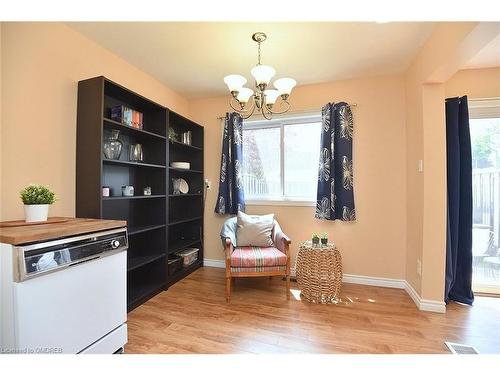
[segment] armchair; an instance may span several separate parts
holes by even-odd
[[[289,247],[291,240],[282,232],[281,228],[276,220],[274,220],[273,239],[273,247],[255,247],[251,246],[237,247],[237,225],[236,216],[226,220],[221,231],[221,237],[225,252],[226,286],[226,301],[230,303],[232,278],[247,277],[281,276],[285,277],[286,295],[288,301],[290,298],[290,252]]]

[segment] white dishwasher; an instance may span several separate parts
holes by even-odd
[[[1,297],[1,330],[0,353],[112,353],[119,352],[127,342],[126,307],[126,284],[127,250],[128,244],[126,228],[119,228],[49,241],[17,246],[2,245],[0,256]]]

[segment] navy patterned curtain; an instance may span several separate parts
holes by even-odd
[[[237,214],[237,211],[245,211],[245,204],[242,177],[242,129],[243,121],[240,115],[236,113],[226,113],[223,134],[222,150],[219,189],[215,212],[219,214]]]
[[[445,295],[445,302],[452,300],[471,305],[475,299],[472,289],[472,264],[473,260],[472,245],[473,210],[472,187],[472,160],[467,95],[460,98],[448,98],[445,103],[446,117],[447,163],[447,190],[448,206],[446,264]]]
[[[346,102],[335,103],[329,103],[322,108],[322,125],[317,195],[316,219],[330,220],[355,221],[355,213],[353,183],[352,145],[353,135],[353,119],[351,109]]]

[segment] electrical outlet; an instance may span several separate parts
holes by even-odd
[[[205,186],[207,190],[210,190],[211,188],[211,181],[209,179],[205,179]]]
[[[417,273],[420,277],[422,274],[422,263],[420,259],[418,259],[417,262]]]

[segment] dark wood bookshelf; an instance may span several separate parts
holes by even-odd
[[[162,253],[160,253],[153,255],[141,256],[131,257],[128,259],[127,270],[130,271],[143,266],[152,262],[165,258],[166,254]]]
[[[127,271],[127,302],[129,311],[133,309],[203,265],[203,207],[204,203],[203,154],[204,134],[202,126],[104,77],[100,76],[78,82],[77,143],[76,194],[76,216],[86,218],[121,219],[127,221],[129,240]],[[197,261],[173,275],[168,274],[168,256],[190,247],[199,248]],[[123,105],[143,113],[143,128],[134,128],[111,119],[110,109],[117,105]],[[106,159],[103,153],[103,143],[113,130],[119,130],[123,148],[118,160]],[[173,128],[177,134],[187,131],[192,131],[192,145],[168,140],[169,128]],[[129,144],[143,144],[144,162],[129,161],[128,156]],[[172,178],[184,178],[189,186],[189,194],[173,195]],[[183,161],[191,163],[192,169],[186,170],[169,167],[170,162]],[[129,197],[120,195],[123,185],[134,185],[135,195]],[[102,197],[102,186],[108,186],[111,190],[109,197]],[[150,186],[153,195],[143,195],[143,188]]]
[[[186,169],[181,168],[169,167],[169,170],[182,173],[203,173],[203,171],[202,170]]]
[[[174,253],[178,251],[192,246],[196,244],[201,242],[201,240],[199,239],[182,239],[171,243],[169,249],[169,254]]]
[[[191,217],[180,219],[170,221],[168,225],[172,226],[175,225],[183,224],[188,223],[193,221],[197,221],[201,219],[203,217],[199,216],[195,216],[197,217]]]
[[[133,227],[129,226],[128,235],[131,236],[142,233],[154,230],[165,228],[166,225],[164,224],[160,225],[151,225],[139,226]]]
[[[182,148],[186,148],[194,150],[201,151],[203,150],[203,148],[194,146],[192,145],[188,145],[188,144],[177,141],[170,141],[171,146],[177,146]]]
[[[167,283],[171,285],[203,265],[203,235],[204,189],[204,155],[203,151],[204,143],[204,134],[203,127],[188,119],[170,110],[169,115],[169,129],[173,129],[177,135],[187,131],[191,131],[191,145],[176,141],[168,141],[168,160],[169,186],[167,203],[169,207],[167,226],[168,251],[170,255],[187,248],[198,248],[198,260],[187,268],[183,268],[173,275],[169,275]],[[190,188],[187,194],[173,195],[173,189],[172,178],[184,178]],[[190,170],[170,167],[172,162],[189,162],[191,166]]]
[[[131,283],[128,281],[127,296],[127,300],[128,310],[130,311],[134,309],[144,303],[148,300],[164,290],[167,287],[175,283],[173,283],[167,286],[164,281],[154,281],[146,280],[148,281],[137,282],[133,282],[134,287],[130,287]],[[141,269],[136,269],[131,272],[134,272]]]
[[[122,165],[126,166],[135,167],[143,167],[158,168],[165,169],[166,167],[165,165],[146,163],[140,162],[136,162],[120,160],[103,159],[103,163],[108,164]]]
[[[192,194],[188,193],[186,194],[169,194],[169,197],[172,198],[191,197],[194,196],[202,196],[202,194],[200,193],[196,193]]]
[[[111,129],[118,130],[122,132],[127,134],[131,134],[135,135],[139,137],[153,137],[158,138],[164,140],[167,138],[166,137],[158,134],[141,129],[128,126],[116,121],[112,120],[108,118],[103,118],[104,126]]]
[[[198,260],[189,266],[185,268],[183,268],[178,272],[173,275],[171,275],[168,281],[167,287],[171,286],[197,269],[203,266],[203,260],[198,259]]]
[[[140,196],[119,196],[103,197],[103,201],[116,200],[138,199],[147,199],[164,198],[167,196],[165,195],[144,195]]]

